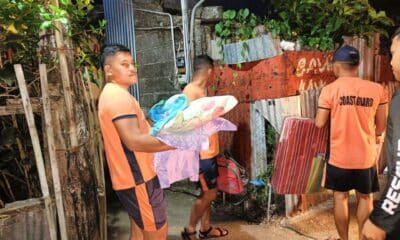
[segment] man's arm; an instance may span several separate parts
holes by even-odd
[[[386,103],[378,106],[377,111],[375,117],[375,123],[376,125],[375,130],[376,136],[381,136],[383,132],[384,132],[386,128],[387,118],[387,103]]]
[[[315,123],[316,127],[321,128],[325,126],[329,119],[330,110],[328,109],[319,107],[317,111],[317,114],[315,119]]]
[[[137,118],[125,118],[117,120],[114,124],[122,141],[130,150],[144,152],[157,152],[169,150],[175,149],[174,148],[165,144],[158,139],[149,135],[145,134],[140,131],[138,122]]]
[[[386,232],[382,229],[377,226],[370,221],[372,220],[366,219],[368,220],[364,223],[362,233],[361,239],[364,240],[385,240],[386,236]]]

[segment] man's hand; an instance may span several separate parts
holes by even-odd
[[[384,240],[386,236],[386,232],[385,231],[374,224],[368,219],[365,223],[363,228],[362,231],[362,240]]]

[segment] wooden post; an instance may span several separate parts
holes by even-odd
[[[68,239],[67,235],[65,218],[63,202],[60,180],[58,165],[55,147],[54,140],[55,142],[54,135],[50,105],[49,95],[48,94],[49,90],[48,85],[46,65],[44,64],[40,64],[39,67],[41,86],[42,96],[42,100],[44,112],[45,131],[46,131],[48,147],[52,175],[54,191],[56,202],[58,220],[59,224],[60,234],[62,240],[66,240]]]
[[[62,29],[63,29],[59,21],[58,20],[55,24],[58,30],[55,30],[55,40],[57,48],[59,60],[59,64],[62,82],[64,97],[66,106],[68,122],[69,126],[69,134],[72,148],[77,147],[78,145],[77,129],[73,107],[71,84],[69,73],[67,58],[65,53],[65,49]],[[59,5],[58,0],[51,0],[51,3],[58,7]]]
[[[54,217],[54,213],[51,204],[51,199],[49,194],[49,190],[45,171],[43,158],[40,146],[40,142],[37,131],[35,125],[33,112],[29,97],[25,79],[21,64],[14,65],[14,69],[18,83],[24,109],[27,122],[29,128],[29,132],[31,137],[34,153],[36,162],[36,166],[38,170],[39,179],[46,210],[47,219],[49,227],[50,239],[55,240],[57,239],[57,231]]]
[[[89,73],[87,67],[85,67],[83,76],[81,78],[82,84],[84,91],[86,102],[89,112],[89,129],[91,134],[93,134],[91,137],[93,142],[91,144],[92,147],[98,149],[92,149],[93,153],[97,152],[98,159],[93,161],[95,169],[95,175],[97,182],[97,190],[98,194],[97,199],[100,207],[99,211],[100,229],[100,235],[101,239],[107,239],[107,218],[105,189],[104,168],[103,164],[104,162],[103,151],[103,147],[97,115],[96,106],[94,102],[94,97],[90,87],[86,88],[84,78],[88,84],[90,82]]]

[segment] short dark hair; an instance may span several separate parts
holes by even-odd
[[[213,66],[213,61],[209,56],[205,55],[200,55],[202,56],[197,56],[194,61],[193,68],[194,73],[195,73],[206,68],[212,68]]]
[[[129,52],[130,54],[130,49],[127,47],[123,45],[119,44],[107,44],[102,47],[101,52],[100,62],[102,67],[104,68],[105,62],[108,57],[113,56],[120,52]]]
[[[394,38],[399,37],[400,37],[400,27],[398,27],[395,31],[393,35],[392,36],[392,40],[394,40]]]

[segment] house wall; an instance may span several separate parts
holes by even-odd
[[[176,50],[182,45],[182,34],[180,30],[182,25],[180,17],[173,17],[174,32],[174,36],[175,43],[173,43],[170,28],[170,20],[168,16],[155,14],[141,11],[135,10],[135,29],[136,53],[138,68],[140,103],[143,108],[147,110],[161,99],[165,99],[179,92],[178,88],[174,84],[176,77],[174,62],[173,44],[175,44]],[[137,4],[137,8],[157,11],[163,11],[157,5],[141,3],[143,4]]]
[[[142,9],[162,12],[163,10],[159,5],[142,0],[134,2],[135,28],[135,46],[138,69],[140,103],[145,111],[158,102],[180,92],[180,87],[178,83],[178,75],[185,74],[185,67],[179,68],[177,73],[175,69],[173,46],[175,46],[176,58],[183,56],[184,50],[183,46],[182,19],[179,13],[172,15],[174,28],[174,43],[172,39],[170,27],[170,21],[169,16],[140,11]],[[213,31],[213,26],[218,19],[222,16],[222,8],[218,7],[210,7],[208,8],[198,8],[196,13],[194,33],[195,45],[195,55],[199,55],[206,54],[210,37]]]

